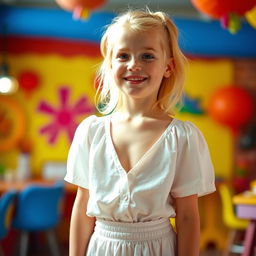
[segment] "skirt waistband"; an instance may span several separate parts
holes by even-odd
[[[168,234],[172,232],[174,236],[174,232],[170,223],[169,219],[162,219],[146,222],[128,223],[109,221],[98,219],[96,221],[96,225],[94,231],[96,235],[101,236],[106,238],[126,240],[135,241],[142,241],[155,239],[159,239],[164,237]]]

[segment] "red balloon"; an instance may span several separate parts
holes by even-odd
[[[214,18],[219,18],[230,13],[235,13],[243,16],[246,12],[253,8],[256,4],[256,0],[244,0],[246,1],[238,0],[191,0],[192,4],[200,11]]]
[[[226,125],[233,129],[237,129],[241,126],[245,124],[251,119],[253,115],[254,105],[253,100],[250,94],[244,89],[240,87],[234,86],[230,86],[228,87],[222,88],[216,91],[209,99],[208,112],[211,117],[219,123]]]

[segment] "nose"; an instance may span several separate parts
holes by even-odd
[[[141,70],[141,65],[139,61],[135,58],[131,58],[131,59],[128,64],[128,70],[131,71],[137,71]]]

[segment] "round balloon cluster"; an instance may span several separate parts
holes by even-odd
[[[256,27],[256,9],[253,7],[256,7],[256,0],[248,0],[244,1],[238,0],[191,0],[192,4],[201,12],[213,18],[220,19],[221,25],[226,28],[232,33],[236,33],[240,29],[241,25],[240,17],[245,16],[250,24],[254,27]]]

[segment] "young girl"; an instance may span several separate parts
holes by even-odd
[[[199,256],[199,235],[200,231],[198,207],[198,197],[215,191],[213,168],[206,143],[200,131],[191,122],[184,122],[173,118],[173,109],[182,94],[184,73],[184,57],[177,44],[177,29],[167,15],[161,12],[139,11],[130,11],[117,17],[107,29],[101,41],[101,51],[104,58],[99,74],[101,87],[100,104],[103,117],[91,116],[84,120],[78,127],[69,153],[65,180],[78,186],[77,195],[73,207],[70,230],[70,256],[80,256],[84,255],[95,256]],[[175,217],[177,234],[173,229],[168,220]]]

